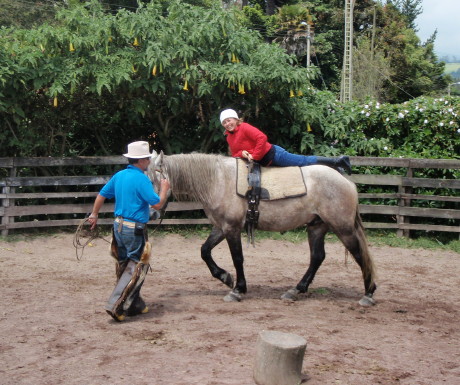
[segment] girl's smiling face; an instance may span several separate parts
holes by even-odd
[[[222,123],[223,127],[228,131],[230,132],[234,131],[238,124],[238,120],[234,118],[226,118]]]

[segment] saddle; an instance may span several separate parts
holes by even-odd
[[[248,238],[248,243],[254,244],[254,231],[257,227],[259,216],[258,204],[260,200],[270,200],[283,199],[302,196],[307,193],[303,175],[299,167],[289,167],[277,168],[261,167],[259,163],[247,162],[241,159],[237,159],[237,172],[236,185],[237,194],[248,199],[248,207],[246,215],[245,228]]]
[[[247,193],[250,188],[249,183],[250,179],[254,184],[258,179],[260,182],[260,200],[275,200],[289,198],[299,197],[307,194],[306,184],[300,167],[263,167],[256,163],[251,163],[257,165],[256,169],[252,168],[252,174],[250,177],[249,166],[251,162],[238,158],[236,160],[237,164],[236,193],[242,197],[246,197]],[[258,173],[259,176],[254,175]]]

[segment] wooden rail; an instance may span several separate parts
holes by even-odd
[[[354,167],[366,167],[365,173],[354,174],[348,178],[357,184],[361,191],[377,186],[382,192],[359,192],[360,210],[366,228],[383,229],[396,229],[398,234],[408,236],[411,230],[435,231],[460,233],[460,179],[439,179],[414,177],[414,172],[418,169],[443,169],[456,170],[460,169],[460,161],[451,160],[351,157]],[[0,183],[0,216],[1,220],[0,227],[3,236],[8,235],[9,230],[28,228],[63,226],[75,226],[91,211],[93,200],[99,190],[109,179],[111,175],[79,176],[69,176],[65,168],[79,167],[89,169],[93,167],[110,166],[120,169],[126,165],[126,159],[120,156],[112,157],[38,158],[0,158]],[[203,209],[200,204],[193,202],[170,202],[167,209],[166,219],[162,221],[162,225],[209,224],[203,213],[197,215],[195,211]],[[112,224],[113,204],[106,203],[101,210],[101,214],[107,213],[107,217],[101,216],[99,224]],[[194,211],[199,218],[171,218],[175,212],[187,212]],[[39,169],[44,176],[21,176],[25,170],[29,175],[31,169]],[[386,173],[369,173],[369,167],[385,168]],[[414,202],[428,202],[430,207],[414,206]],[[55,174],[57,167],[60,175],[52,176],[52,169]],[[382,217],[386,221],[378,221],[375,217]],[[378,204],[369,203],[370,199],[379,202]],[[448,208],[431,207],[434,205]],[[422,193],[416,190],[425,189]],[[381,203],[389,201],[393,203]]]

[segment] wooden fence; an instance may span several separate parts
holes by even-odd
[[[396,229],[398,235],[408,236],[411,230],[449,232],[460,233],[460,179],[434,179],[415,176],[417,169],[442,169],[449,170],[460,169],[460,161],[450,160],[351,157],[352,164],[363,172],[347,177],[359,186],[360,211],[366,228],[381,229]],[[80,222],[91,210],[94,199],[102,185],[106,183],[111,175],[97,176],[68,176],[75,173],[75,168],[88,169],[102,167],[112,167],[111,172],[124,167],[126,159],[120,156],[112,157],[38,158],[0,158],[0,202],[0,229],[4,237],[13,229],[64,226],[77,226]],[[162,225],[205,224],[210,223],[201,211],[201,204],[193,202],[170,202]],[[108,202],[103,207],[100,214],[107,213],[106,219],[102,215],[99,224],[112,224],[113,204]],[[171,217],[178,212],[192,212],[189,219]],[[34,177],[20,175],[26,173],[31,174],[31,169],[41,171]],[[381,170],[382,166],[385,173],[368,173],[372,170]],[[65,170],[72,168],[71,173]]]

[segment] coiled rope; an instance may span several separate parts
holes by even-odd
[[[100,233],[98,227],[91,230],[90,226],[85,228],[85,225],[89,225],[89,218],[83,218],[80,222],[74,235],[73,244],[76,250],[76,256],[77,260],[81,260],[85,247],[91,244],[92,241],[96,239],[101,239],[110,244],[111,242],[103,237]]]

